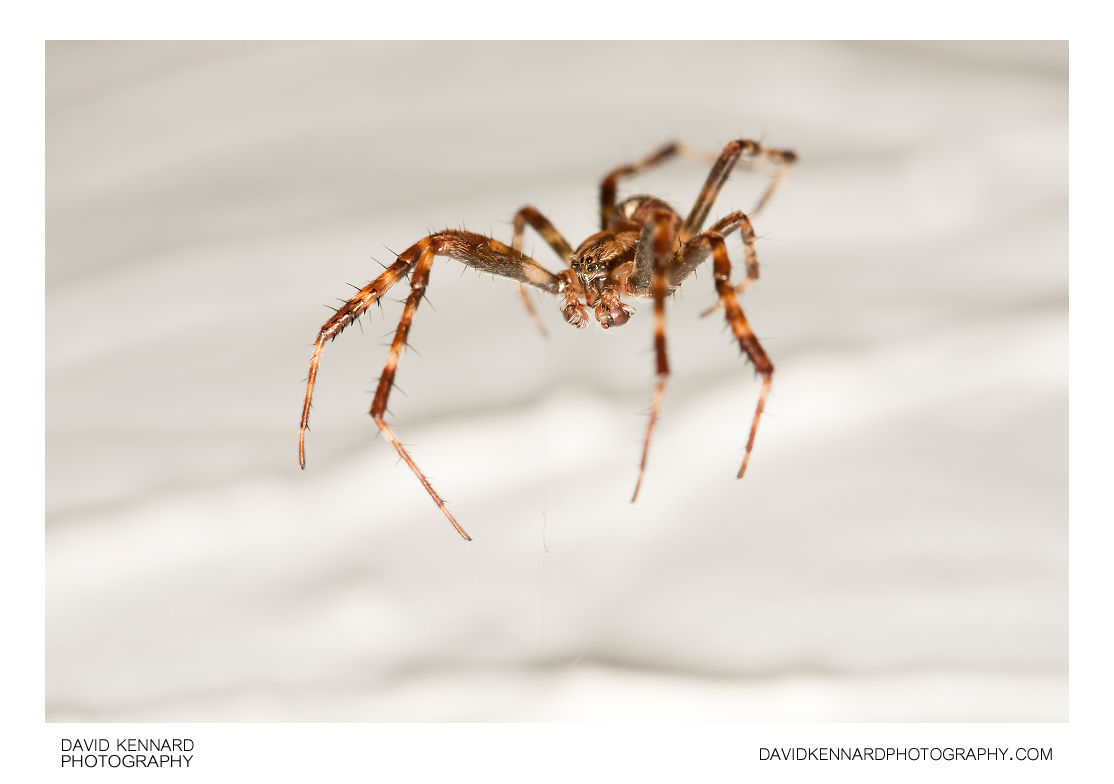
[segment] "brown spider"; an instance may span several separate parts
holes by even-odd
[[[738,478],[745,474],[774,369],[748,323],[736,297],[759,277],[752,225],[746,214],[734,211],[704,231],[700,231],[723,184],[743,156],[768,159],[779,166],[752,214],[761,210],[797,156],[793,151],[769,149],[754,141],[738,140],[728,143],[716,161],[687,219],[661,200],[643,194],[616,203],[617,186],[621,177],[639,173],[678,154],[696,154],[678,143],[670,143],[637,164],[618,167],[601,181],[600,230],[583,241],[575,251],[543,215],[529,205],[516,212],[511,247],[480,234],[459,230],[445,230],[428,235],[399,255],[393,264],[346,303],[321,327],[314,345],[300,425],[299,464],[305,468],[305,438],[314,385],[324,344],[361,316],[401,279],[410,274],[410,289],[369,414],[459,534],[470,540],[384,419],[399,358],[417,308],[424,295],[433,261],[438,256],[448,256],[479,270],[515,280],[530,315],[544,332],[524,288],[528,284],[560,298],[560,310],[569,325],[586,328],[589,316],[586,306],[594,308],[594,317],[603,329],[626,324],[632,312],[621,297],[653,298],[657,381],[632,502],[637,498],[647,460],[651,435],[660,409],[669,372],[665,335],[665,301],[711,254],[718,302],[708,313],[722,305],[728,326],[763,380]],[[569,267],[555,275],[521,252],[526,223],[533,227]],[[732,286],[725,236],[738,229],[745,253],[746,277],[738,286]]]

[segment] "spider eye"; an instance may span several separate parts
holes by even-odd
[[[594,252],[584,252],[574,263],[574,267],[583,275],[593,278],[598,276],[606,271],[607,265],[603,259],[602,255]]]

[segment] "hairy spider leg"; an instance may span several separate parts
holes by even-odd
[[[767,153],[767,157],[776,162],[778,166],[766,190],[749,213],[755,215],[762,210],[782,181],[789,168],[797,159],[796,153],[789,150],[763,150]]]
[[[299,431],[299,466],[305,469],[305,440],[317,372],[326,341],[333,340],[348,326],[357,320],[370,306],[374,304],[396,283],[403,278],[417,258],[416,254],[411,255],[403,254],[380,275],[368,284],[340,308],[336,312],[321,328],[315,342],[307,379],[307,384]]]
[[[720,235],[709,231],[694,237],[689,244],[698,243],[706,245],[712,250],[715,288],[725,311],[725,318],[742,351],[746,354],[763,379],[762,386],[752,422],[743,460],[736,478],[742,478],[746,470],[753,447],[760,417],[764,409],[769,392],[774,368],[752,330],[738,301],[736,289],[730,283],[731,267],[724,238]]]
[[[652,279],[654,267],[654,244],[651,238],[643,236],[648,231],[653,232],[656,220],[666,220],[667,215],[671,224],[670,235],[677,247],[676,238],[682,219],[671,206],[656,198],[644,196],[636,196],[621,203],[618,208],[628,215],[629,224],[641,225],[641,234],[634,250],[635,257],[625,280],[624,288],[637,296],[652,297]],[[670,292],[674,288],[669,286]]]
[[[759,268],[755,244],[755,236],[752,225],[747,215],[740,211],[736,211],[716,222],[707,232],[725,237],[734,231],[739,230],[742,238],[747,273],[745,279],[736,286],[736,292],[741,295],[759,276]],[[711,245],[702,239],[702,235],[698,235],[686,244],[677,258],[671,271],[671,285],[678,286],[702,264],[711,252]],[[722,307],[722,300],[717,298],[716,303],[701,313],[702,318],[710,315]]]
[[[718,234],[724,238],[737,229],[740,233],[743,246],[746,271],[746,279],[735,288],[737,292],[742,293],[750,284],[759,277],[759,267],[755,244],[756,238],[751,221],[747,215],[740,211],[736,211],[717,221],[708,231],[713,234]]]
[[[639,467],[638,477],[631,500],[632,504],[637,499],[646,466],[652,433],[661,408],[670,371],[666,346],[665,323],[665,300],[669,290],[667,285],[669,263],[673,254],[675,217],[671,212],[661,211],[653,215],[650,222],[644,226],[640,239],[638,255],[642,255],[644,246],[651,245],[654,263],[651,284],[654,308],[654,343],[657,379]]]
[[[600,209],[601,229],[605,230],[609,228],[615,208],[619,180],[623,177],[641,172],[670,159],[679,153],[687,151],[685,147],[677,142],[670,142],[639,162],[618,167],[605,176],[601,183],[600,190]]]
[[[777,150],[764,147],[760,143],[750,140],[741,139],[729,142],[712,168],[705,183],[698,196],[693,208],[681,229],[681,241],[686,242],[700,231],[716,198],[741,156],[745,154],[768,159],[779,165],[777,172],[751,214],[755,214],[766,204],[781,181],[788,166],[797,160],[796,154],[789,150]]]
[[[512,242],[512,249],[521,253],[526,223],[533,227],[567,265],[574,252],[566,240],[545,216],[533,207],[528,205],[521,208],[515,215]],[[518,288],[523,302],[531,318],[543,336],[548,334],[533,305],[525,285],[519,284]]]
[[[384,415],[402,349],[406,342],[414,315],[424,295],[433,261],[436,255],[436,249],[426,237],[414,247],[420,247],[420,257],[411,275],[411,287],[374,396],[370,413],[377,426],[411,470],[461,537],[470,542],[470,537],[449,511],[445,503],[416,464],[385,420]]]
[[[461,231],[447,231],[424,238],[409,249],[406,253],[419,252],[420,257],[411,276],[411,288],[376,391],[370,413],[380,430],[391,443],[445,516],[465,540],[472,540],[449,511],[443,499],[439,496],[386,422],[384,416],[397,369],[397,364],[418,306],[425,293],[433,260],[437,255],[445,255],[485,271],[519,280],[520,284],[529,283],[556,294],[557,284],[555,276],[518,251],[484,236]]]
[[[707,232],[725,237],[738,229],[741,236],[747,273],[746,279],[737,286],[736,291],[741,293],[755,280],[759,278],[759,267],[755,244],[755,234],[750,220],[747,215],[740,211],[735,211],[717,222]],[[670,285],[676,289],[711,255],[712,249],[710,244],[698,235],[686,243],[677,255],[670,271]],[[717,305],[707,312],[713,312],[720,304],[717,299]]]
[[[498,241],[479,234],[457,230],[446,230],[424,238],[400,254],[396,262],[345,305],[321,329],[315,347],[308,379],[299,440],[299,462],[305,468],[304,440],[316,372],[325,341],[334,337],[375,302],[412,267],[411,288],[374,397],[370,414],[374,421],[461,536],[471,539],[456,521],[385,421],[384,416],[399,357],[416,310],[428,283],[429,271],[435,256],[447,256],[487,273],[513,279],[557,295],[559,288],[558,279],[534,260]]]

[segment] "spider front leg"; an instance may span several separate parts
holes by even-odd
[[[411,290],[408,296],[375,393],[370,413],[379,429],[394,447],[401,458],[407,464],[442,512],[462,538],[470,542],[470,537],[449,511],[444,501],[436,492],[384,419],[388,400],[397,369],[397,363],[411,326],[414,315],[427,287],[431,267],[437,251],[427,239],[420,242],[420,258],[411,276]]]
[[[652,432],[657,420],[663,400],[670,371],[666,347],[665,324],[665,301],[668,291],[668,268],[675,240],[675,217],[672,213],[661,212],[654,215],[652,221],[644,226],[640,239],[637,257],[645,258],[652,252],[653,268],[651,279],[651,290],[654,306],[654,343],[657,379],[635,487],[631,500],[632,504],[637,498],[646,466]]]
[[[402,253],[396,262],[341,309],[320,331],[315,347],[308,379],[299,440],[299,460],[304,469],[304,440],[316,372],[325,341],[336,335],[382,296],[388,288],[412,268],[411,287],[373,401],[370,413],[377,426],[407,464],[442,512],[464,539],[471,539],[448,510],[445,504],[405,449],[384,418],[399,359],[417,308],[424,295],[434,258],[439,255],[451,257],[483,272],[512,279],[522,284],[532,285],[556,295],[560,284],[556,277],[532,259],[495,240],[471,232],[447,230],[426,237]]]
[[[565,239],[556,229],[549,220],[532,206],[525,206],[518,211],[514,218],[514,227],[512,241],[512,249],[521,253],[525,228],[527,223],[534,228],[567,265],[574,252]],[[528,313],[543,336],[548,334],[535,309],[524,284],[518,284],[519,292]]]
[[[686,247],[694,251],[700,248],[706,248],[712,253],[715,286],[720,302],[724,308],[726,320],[741,349],[748,357],[763,379],[762,386],[752,422],[743,460],[736,478],[743,478],[751,455],[759,421],[769,393],[774,368],[752,330],[739,303],[736,289],[730,282],[731,267],[725,241],[722,235],[709,231],[694,237]]]
[[[425,292],[433,259],[438,255],[449,256],[483,271],[515,279],[521,284],[530,284],[556,294],[558,287],[557,279],[533,260],[499,242],[480,235],[461,231],[445,231],[420,240],[407,253],[417,250],[420,256],[411,278],[411,288],[374,397],[370,413],[380,430],[407,464],[445,516],[465,540],[471,539],[449,511],[446,505],[405,449],[384,418],[397,367],[398,360],[404,345],[415,313]]]
[[[326,341],[333,340],[348,326],[355,321],[372,305],[379,301],[384,294],[407,273],[417,259],[417,254],[411,249],[402,255],[378,277],[362,289],[357,295],[347,302],[321,327],[315,342],[307,379],[307,384],[299,431],[299,465],[304,470],[306,462],[305,455],[305,439],[316,377]]]

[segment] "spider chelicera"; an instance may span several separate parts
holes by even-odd
[[[314,344],[299,432],[299,464],[305,468],[305,437],[316,375],[324,346],[359,317],[401,279],[409,275],[410,290],[369,411],[373,420],[463,539],[470,539],[384,419],[399,359],[417,309],[425,293],[433,261],[438,255],[452,258],[478,270],[517,281],[527,310],[544,333],[525,288],[530,285],[558,298],[565,321],[579,329],[588,326],[589,309],[603,329],[625,325],[633,312],[622,298],[653,299],[656,384],[632,501],[636,500],[645,469],[651,436],[662,403],[669,371],[665,333],[665,300],[711,255],[717,303],[712,312],[722,306],[732,334],[763,380],[738,478],[745,474],[774,369],[747,321],[737,298],[759,275],[754,232],[748,215],[736,210],[701,232],[713,203],[732,170],[740,160],[766,159],[778,168],[751,215],[762,209],[797,156],[793,151],[771,149],[749,139],[728,142],[714,164],[687,218],[657,198],[641,194],[616,202],[619,179],[643,171],[678,154],[700,155],[678,143],[669,143],[640,162],[615,169],[602,180],[600,191],[600,231],[587,238],[574,250],[546,218],[534,208],[526,205],[515,214],[511,246],[482,235],[461,230],[445,230],[428,235],[404,251],[385,271],[348,301],[322,326]],[[534,228],[569,267],[555,275],[521,251],[526,224]],[[741,235],[746,269],[746,279],[733,286],[725,237],[737,230]]]

